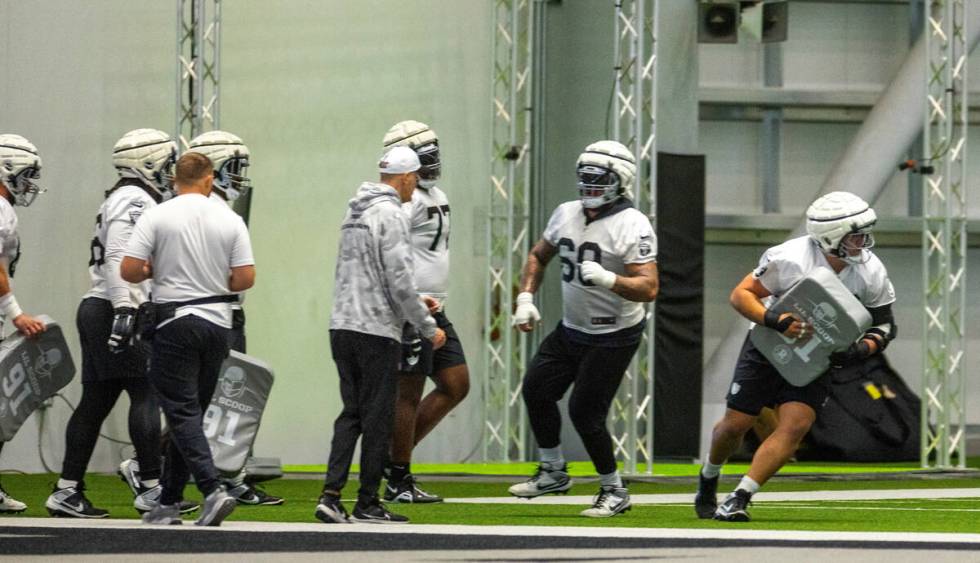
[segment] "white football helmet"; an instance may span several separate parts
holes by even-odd
[[[384,136],[383,143],[385,150],[397,146],[407,146],[413,149],[419,157],[421,167],[418,172],[419,178],[419,187],[428,188],[434,186],[441,175],[441,164],[438,138],[435,132],[427,125],[418,121],[406,120],[393,125]]]
[[[173,195],[173,184],[174,166],[177,156],[177,146],[167,133],[155,129],[143,128],[130,131],[117,141],[113,148],[113,164],[121,177],[138,179],[155,191],[163,199],[167,199]]]
[[[37,149],[32,143],[22,136],[14,134],[1,134],[0,139],[0,180],[7,188],[14,199],[14,204],[26,207],[32,203],[38,194],[47,191],[33,181],[40,178],[42,162]]]
[[[585,208],[594,209],[612,202],[621,196],[631,197],[630,189],[636,174],[635,157],[629,149],[617,141],[603,140],[588,145],[577,161],[578,186],[581,201]]]
[[[853,264],[865,263],[870,257],[868,250],[875,244],[871,231],[876,221],[876,213],[863,199],[849,192],[831,192],[815,200],[807,210],[807,233],[820,247],[824,253],[835,256]],[[848,251],[861,250],[854,255]],[[860,235],[854,237],[848,235]]]
[[[204,133],[192,139],[189,145],[189,151],[197,152],[206,156],[211,160],[215,170],[213,188],[227,201],[231,203],[252,188],[247,172],[250,156],[250,152],[248,148],[238,136],[224,131],[217,130]]]

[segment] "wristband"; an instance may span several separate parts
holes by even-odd
[[[0,314],[2,314],[3,318],[11,321],[19,316],[23,313],[12,292],[9,292],[0,298]]]
[[[771,309],[767,309],[764,315],[764,326],[775,330],[781,333],[785,332],[791,325],[793,321],[793,317],[791,316],[787,317],[781,321],[779,319],[782,314]]]

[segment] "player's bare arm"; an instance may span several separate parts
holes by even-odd
[[[522,271],[520,284],[521,292],[535,293],[540,286],[546,266],[557,253],[557,248],[543,239],[538,241],[530,251],[526,262]]]
[[[45,331],[45,324],[35,318],[23,313],[19,308],[11,291],[9,278],[6,267],[0,265],[0,307],[4,312],[5,316],[10,319],[13,324],[21,333],[30,338],[38,335]]]
[[[624,298],[636,302],[651,302],[655,300],[659,291],[659,279],[657,266],[655,262],[625,265],[625,275],[617,275],[611,291]]]
[[[557,253],[557,248],[543,239],[537,242],[530,252],[522,272],[520,285],[521,291],[515,300],[516,306],[512,320],[514,325],[523,332],[529,332],[533,330],[535,325],[540,319],[540,315],[533,303],[533,294],[539,288],[546,266]]]
[[[770,291],[750,272],[743,279],[733,290],[730,295],[730,303],[741,315],[751,321],[764,326],[769,326],[765,318],[767,310],[761,299],[771,295]],[[804,321],[791,313],[784,313],[777,318],[780,327],[786,327],[779,331],[787,337],[800,338],[812,335],[812,329],[808,329]],[[785,326],[785,322],[792,318],[789,325]]]
[[[142,260],[131,256],[125,256],[120,264],[120,273],[122,278],[126,281],[132,283],[139,283],[151,278],[152,274],[149,264],[146,260]]]
[[[232,268],[229,280],[229,290],[233,292],[239,292],[244,291],[252,287],[255,281],[255,265],[247,265]]]

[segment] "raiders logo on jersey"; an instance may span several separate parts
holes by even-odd
[[[611,291],[582,280],[580,265],[586,261],[598,262],[603,268],[623,276],[627,264],[639,264],[656,261],[656,238],[650,220],[625,199],[594,219],[588,220],[580,201],[572,201],[559,206],[552,215],[543,235],[544,240],[556,247],[562,272],[563,322],[567,327],[590,334],[607,334],[631,327],[641,322],[644,316],[643,305],[623,298]]]

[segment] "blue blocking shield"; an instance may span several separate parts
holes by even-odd
[[[845,349],[871,326],[872,319],[867,310],[838,279],[834,272],[826,268],[817,268],[793,286],[771,308],[780,314],[788,312],[794,313],[815,329],[813,335],[805,340],[788,338],[768,327],[756,325],[750,332],[751,341],[789,383],[799,387],[805,386],[823,374],[830,366],[829,356],[832,352]]]
[[[217,469],[226,474],[237,474],[244,466],[258,431],[262,415],[274,381],[273,371],[263,362],[255,358],[232,350],[222,367],[214,395],[203,419],[203,425]]]
[[[0,441],[10,441],[23,424],[41,403],[53,396],[70,382],[75,375],[76,369],[60,326],[51,318],[43,315],[37,318],[46,324],[47,330],[36,339],[27,339],[18,332],[5,339],[0,345]]]

